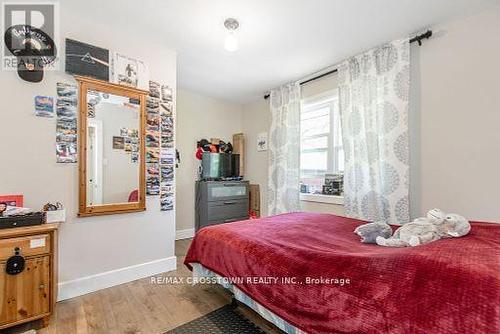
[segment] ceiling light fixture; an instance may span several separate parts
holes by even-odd
[[[227,34],[225,40],[224,46],[226,50],[230,52],[234,52],[238,50],[238,40],[235,35],[235,31],[239,28],[239,23],[236,19],[232,18],[229,18],[224,21],[224,25],[227,30]]]

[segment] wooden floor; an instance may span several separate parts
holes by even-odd
[[[232,297],[226,290],[216,285],[201,285],[193,286],[185,284],[170,284],[162,285],[152,284],[150,277],[110,288],[86,295],[57,303],[55,313],[52,317],[48,327],[38,330],[38,334],[66,334],[97,333],[108,334],[121,333],[130,334],[134,333],[157,334],[162,333],[202,316],[230,302]],[[165,276],[180,277],[188,277],[192,274],[182,263],[191,239],[176,241],[177,270],[165,274]],[[240,306],[239,310],[268,333],[280,333],[275,328],[250,310]],[[17,334],[39,326],[37,322],[24,325],[4,331],[9,334]]]

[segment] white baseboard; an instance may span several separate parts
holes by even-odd
[[[177,260],[175,256],[170,257],[149,262],[118,269],[89,276],[70,281],[62,282],[58,284],[58,301],[60,301],[72,298],[124,283],[174,270],[176,269]]]
[[[191,229],[177,230],[176,233],[176,240],[178,240],[190,238],[194,237],[195,233],[195,229],[193,228]]]

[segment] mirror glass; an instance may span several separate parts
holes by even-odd
[[[140,148],[140,101],[128,97],[115,95],[94,90],[87,90],[87,155],[86,164],[87,206],[92,206],[122,203],[135,203],[139,202]]]

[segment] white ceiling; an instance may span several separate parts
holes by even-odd
[[[499,3],[499,0],[244,0],[170,0],[162,1],[144,0],[140,1],[100,0],[98,4],[99,12],[112,12],[113,23],[120,23],[157,34],[158,42],[163,42],[178,50],[178,79],[180,88],[215,97],[243,103],[258,98],[266,91],[283,83],[303,77],[368,48],[390,40],[406,36],[427,27],[456,18],[468,16]],[[241,23],[237,34],[240,46],[238,52],[230,53],[223,49],[225,33],[223,22],[226,17],[236,17]]]

